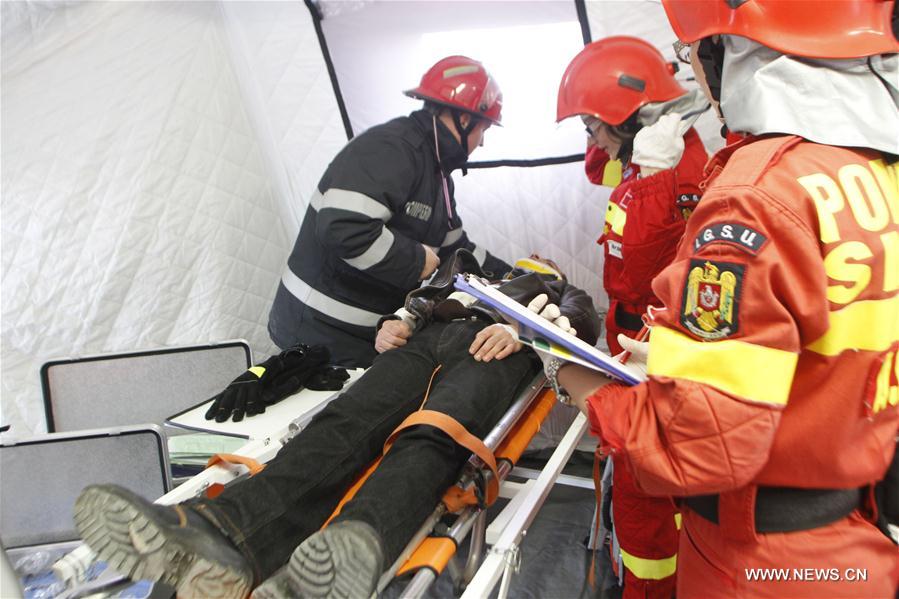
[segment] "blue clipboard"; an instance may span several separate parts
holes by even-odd
[[[647,380],[644,374],[615,359],[556,326],[498,290],[479,277],[466,274],[457,274],[455,282],[456,290],[466,292],[500,312],[506,319],[519,324],[519,341],[539,351],[552,354],[562,359],[602,372],[627,384],[634,385]]]

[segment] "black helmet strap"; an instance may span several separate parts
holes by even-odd
[[[619,125],[612,127],[612,131],[616,137],[620,140],[620,146],[617,158],[621,163],[625,165],[629,164],[633,151],[633,141],[637,133],[642,127],[638,121],[638,117],[639,109],[633,113],[623,122]]]
[[[451,109],[452,120],[460,137],[460,144],[467,155],[469,153],[468,142],[469,135],[473,130],[477,123],[477,117],[469,113],[470,119],[467,127],[462,125],[461,118],[463,111]],[[467,169],[464,165],[461,169],[464,177],[467,173]]]
[[[720,36],[705,37],[700,41],[697,56],[700,63],[699,67],[702,68],[706,83],[713,98],[716,102],[720,102],[722,80],[725,48],[722,40]]]

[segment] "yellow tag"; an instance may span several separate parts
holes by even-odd
[[[265,372],[265,368],[261,366],[254,366],[248,369],[248,370],[254,374],[259,378],[261,378]]]

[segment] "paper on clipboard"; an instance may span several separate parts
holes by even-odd
[[[647,379],[644,374],[618,361],[574,336],[566,332],[501,292],[478,277],[465,274],[457,274],[455,284],[455,289],[468,293],[497,310],[505,317],[519,324],[519,340],[537,350],[606,374],[630,385],[635,385]]]

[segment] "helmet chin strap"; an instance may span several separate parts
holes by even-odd
[[[639,111],[635,111],[632,115],[627,118],[624,122],[617,126],[612,127],[613,134],[620,140],[620,147],[616,158],[624,165],[629,165],[633,151],[633,143],[635,135],[642,127],[638,120],[638,115]]]
[[[467,127],[463,127],[461,120],[461,111],[455,110],[451,110],[453,121],[460,138],[460,144],[467,155],[468,153],[468,136],[474,128],[477,120],[471,116]],[[463,165],[461,169],[463,176],[467,175],[467,168]]]
[[[700,64],[698,66],[702,69],[705,78],[706,84],[713,98],[719,107],[719,116],[724,116],[720,112],[721,87],[723,75],[723,69],[725,48],[723,42],[719,36],[703,38],[699,43],[697,55]]]

